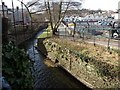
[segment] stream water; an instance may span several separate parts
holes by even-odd
[[[27,50],[27,54],[28,53],[31,60],[35,62],[34,63],[33,68],[34,68],[33,75],[35,76],[34,81],[34,86],[35,90],[39,90],[41,88],[81,88],[80,90],[84,90],[82,88],[88,89],[90,88],[88,88],[83,84],[77,80],[67,72],[64,70],[60,68],[56,67],[49,67],[44,63],[45,57],[39,52],[37,50],[34,46],[35,45],[37,41],[36,37],[42,33],[42,32],[43,31],[39,32],[36,36],[29,40],[24,43],[25,45],[25,49]]]

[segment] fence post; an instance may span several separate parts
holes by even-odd
[[[2,54],[2,18],[0,16],[0,53]],[[0,72],[2,72],[2,55],[0,57]],[[2,84],[1,86],[2,82],[1,80],[0,83],[0,90],[2,90]],[[2,77],[2,73],[0,73],[0,77]]]
[[[95,34],[96,30],[94,28],[94,47],[96,45],[95,42]]]
[[[5,16],[5,14],[4,9],[5,5],[3,1],[2,3],[2,13],[4,18]]]
[[[108,51],[110,48],[110,37],[111,39],[110,35],[111,37],[110,33],[110,29],[109,28],[109,32],[108,43]]]
[[[70,66],[69,67],[71,72],[72,65],[72,62],[70,57]]]
[[[23,29],[22,27],[24,34],[24,38],[26,41],[26,38],[24,26],[25,24],[24,17],[23,4],[21,2],[22,14],[22,25]],[[22,1],[23,3],[23,0]]]
[[[8,42],[8,19],[4,17],[2,19],[2,42],[3,44],[7,44]]]
[[[83,33],[83,41],[84,39],[84,27],[82,31]]]
[[[75,42],[75,34],[76,24],[73,20],[74,27],[73,34],[73,39]]]

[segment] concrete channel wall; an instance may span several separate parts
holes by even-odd
[[[91,63],[87,63],[79,57],[82,57],[78,55],[77,52],[72,51],[68,48],[63,47],[58,44],[55,42],[48,39],[45,40],[41,43],[44,44],[47,52],[47,54],[46,54],[49,59],[57,65],[61,67],[71,74],[77,79],[81,82],[85,84],[87,86],[91,88],[111,88],[115,86],[109,85],[108,86],[108,81],[105,80],[100,76],[98,71],[97,68],[93,67],[95,66],[90,64]],[[38,49],[43,53],[45,52],[42,49],[41,44],[39,39],[38,41]]]

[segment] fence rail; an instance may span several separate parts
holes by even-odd
[[[113,48],[118,48],[118,44],[119,44],[118,42],[119,38],[113,38],[113,32],[114,34],[117,29],[115,28],[109,27],[111,26],[107,27],[97,27],[93,26],[95,27],[88,26],[90,27],[82,26],[83,27],[76,26],[74,29],[72,26],[72,28],[68,26],[64,26],[63,28],[62,24],[58,29],[58,33],[59,37],[72,39],[73,41],[77,40],[77,41],[81,40],[85,41],[89,43],[93,43],[93,45],[99,44],[100,45],[108,47],[108,49]]]
[[[12,6],[12,7],[10,10],[4,2],[2,2],[2,9],[1,13],[0,11],[1,15],[0,17],[2,18],[2,35],[3,43],[7,41],[13,40],[15,43],[17,45],[24,41],[28,39],[39,30],[40,26],[41,26],[45,23],[44,22],[38,23],[32,22],[32,19],[25,7],[21,4],[21,5],[20,9],[18,6],[15,10],[14,7],[14,1],[12,0],[11,4]]]

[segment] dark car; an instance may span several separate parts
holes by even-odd
[[[120,22],[114,22],[112,28],[113,28],[112,33],[112,37],[116,39],[116,38],[120,38]]]
[[[120,38],[120,28],[113,31],[115,32],[112,34],[113,38],[116,38],[114,39],[119,38]]]

